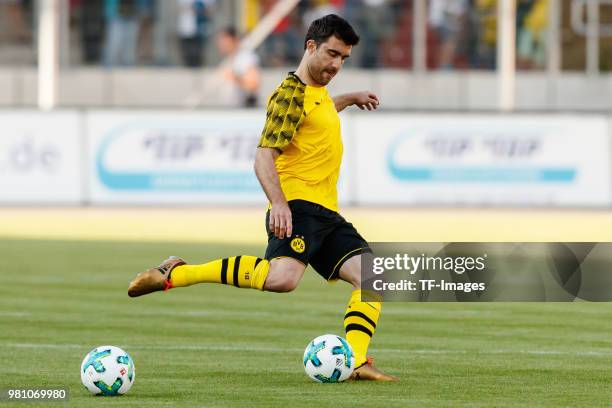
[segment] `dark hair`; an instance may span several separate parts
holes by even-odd
[[[304,43],[304,49],[306,49],[306,44],[308,40],[313,40],[316,42],[317,46],[324,42],[333,35],[348,45],[357,45],[359,41],[359,37],[349,23],[341,17],[335,14],[330,14],[313,21],[310,26],[306,35]]]

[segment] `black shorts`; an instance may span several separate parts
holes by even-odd
[[[280,257],[291,257],[306,265],[310,263],[313,267],[324,279],[331,280],[338,278],[340,268],[346,260],[355,255],[371,251],[368,244],[355,229],[352,224],[346,221],[341,215],[318,204],[302,200],[292,200],[288,202],[292,215],[292,223],[293,227],[292,236],[281,239],[275,237],[269,227],[269,209],[266,215],[266,229],[268,236],[268,244],[265,255],[265,259],[269,260]]]

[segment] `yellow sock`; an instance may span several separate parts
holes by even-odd
[[[198,283],[217,283],[228,284],[243,288],[252,288],[262,290],[269,270],[269,261],[253,256],[246,255],[215,260],[202,265],[182,265],[173,269],[169,278],[173,287],[182,287],[192,285]]]
[[[367,352],[370,341],[375,331],[381,309],[381,303],[377,301],[362,302],[361,297],[361,290],[354,290],[349,301],[347,309],[344,318],[344,325],[346,333],[346,339],[353,349],[355,356],[355,367],[359,367],[367,361]]]

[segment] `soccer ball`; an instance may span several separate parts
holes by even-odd
[[[120,348],[113,346],[101,346],[94,349],[86,355],[81,365],[81,379],[83,384],[92,394],[115,395],[123,394],[127,393],[133,384],[135,377],[135,367],[133,361],[129,355]]]
[[[327,334],[318,337],[311,341],[306,348],[304,353],[303,362],[305,371],[308,376],[315,381],[325,383],[334,383],[341,382],[349,378],[354,369],[355,360],[353,351],[350,345],[344,338],[331,334]]]

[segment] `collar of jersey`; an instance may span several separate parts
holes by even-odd
[[[304,85],[311,90],[309,92],[315,93],[313,94],[316,95],[316,102],[321,103],[327,94],[327,89],[325,86],[317,87],[311,86],[304,83],[295,73],[295,71],[291,71],[288,73],[300,82],[300,83]]]

